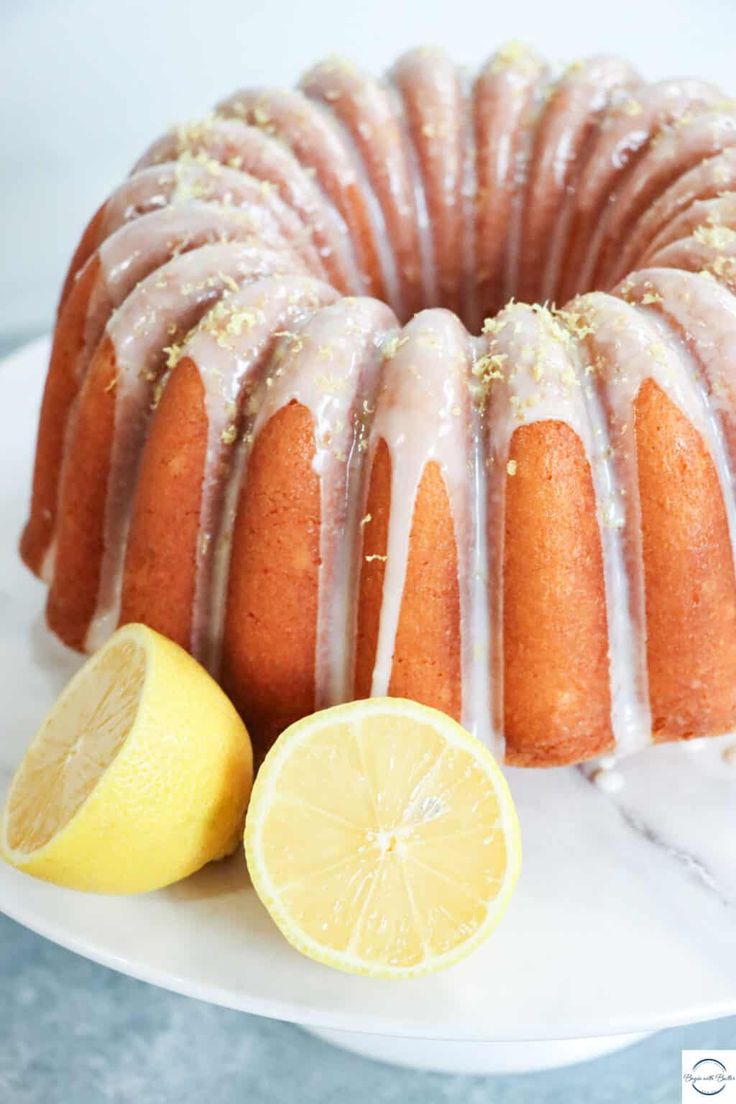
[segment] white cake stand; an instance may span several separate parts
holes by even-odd
[[[736,772],[728,738],[689,746],[655,748],[616,766],[624,787],[610,793],[577,769],[508,772],[521,820],[525,857],[518,891],[497,934],[469,960],[437,976],[410,982],[372,981],[338,973],[303,958],[285,943],[249,886],[243,860],[238,855],[164,891],[131,898],[96,897],[43,884],[0,864],[0,907],[12,918],[67,948],[134,977],[214,1003],[300,1024],[326,1040],[375,1058],[424,1068],[471,1072],[502,1072],[547,1068],[609,1052],[660,1028],[736,1013]],[[52,639],[42,624],[44,590],[19,563],[15,545],[25,516],[37,411],[48,346],[46,340],[33,343],[0,365],[0,438],[5,442],[0,477],[0,693],[4,718],[0,760],[0,785],[3,789],[48,705],[80,661]]]

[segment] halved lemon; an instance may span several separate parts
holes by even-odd
[[[6,861],[26,873],[69,887],[100,892],[125,893],[144,891],[170,884],[233,850],[241,837],[245,811],[252,784],[252,751],[247,731],[233,706],[211,677],[181,647],[141,624],[122,627],[74,676],[49,713],[25,755],[11,784],[0,832],[0,848]]]
[[[409,977],[442,969],[469,953],[491,933],[509,902],[520,868],[520,838],[515,808],[504,777],[488,750],[454,721],[440,712],[403,699],[376,698],[327,709],[289,727],[270,750],[256,779],[246,822],[245,845],[251,877],[258,895],[289,942],[309,957],[346,971],[380,977]]]

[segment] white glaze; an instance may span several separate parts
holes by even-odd
[[[91,290],[85,318],[85,340],[75,369],[77,378],[81,380],[113,309],[118,308],[140,282],[176,254],[206,243],[227,240],[241,240],[256,236],[248,214],[211,204],[196,202],[180,208],[165,207],[144,214],[132,221],[123,223],[101,242],[95,254],[88,260],[87,265],[99,265]]]
[[[648,267],[658,267],[656,256],[659,250],[699,232],[702,239],[703,231],[709,232],[721,227],[736,228],[736,191],[722,191],[718,196],[696,200],[687,207],[678,215],[667,222],[666,226],[655,235],[642,259],[642,264]],[[665,265],[662,267],[681,267]],[[690,270],[698,270],[691,266]]]
[[[533,155],[535,138],[540,121],[543,116],[548,88],[540,77],[531,87],[531,101],[520,120],[513,155],[511,208],[507,233],[504,275],[504,302],[512,301],[516,292],[522,260],[521,252],[525,225],[525,208],[529,177],[529,170]]]
[[[384,249],[385,227],[367,191],[370,186],[366,179],[365,169],[351,132],[320,102],[312,101],[299,91],[246,90],[239,91],[218,105],[218,113],[240,119],[250,126],[258,126],[266,134],[285,144],[314,177],[328,200],[336,207],[355,241],[354,249],[359,265],[363,258],[362,242],[357,240],[363,232],[360,216],[356,217],[355,196],[359,195],[366,207],[372,230],[372,238]],[[359,290],[366,295],[370,289],[370,277],[363,271]]]
[[[736,149],[730,148],[698,162],[695,166],[676,178],[655,200],[641,216],[628,237],[622,244],[619,261],[621,272],[626,273],[642,263],[654,238],[661,233],[666,233],[669,224],[695,201],[715,196],[732,188],[736,179]]]
[[[365,200],[371,230],[385,292],[386,301],[397,314],[403,316],[404,310],[399,277],[397,260],[392,246],[383,208],[377,196],[367,167],[362,157],[349,127],[336,117],[335,122],[340,129],[346,146],[351,149],[354,156],[359,189]],[[326,110],[326,105],[320,105]]]
[[[614,695],[618,691],[621,723],[617,735],[621,753],[635,750],[648,741],[651,724],[647,708],[644,590],[633,405],[643,382],[651,378],[697,429],[712,457],[719,478],[733,546],[736,535],[736,519],[732,470],[722,430],[704,380],[688,348],[662,318],[660,294],[669,282],[681,287],[682,274],[649,270],[624,284],[625,303],[599,293],[584,296],[572,305],[591,332],[585,338],[593,369],[592,377],[600,394],[614,463],[608,464],[615,492],[610,501],[610,511],[604,516],[602,534],[615,544],[622,543],[616,556],[615,582],[616,606],[609,605],[609,629],[612,659],[617,658],[624,678],[612,680]],[[732,301],[729,312],[733,318],[736,301]],[[627,609],[628,623],[620,615]]]
[[[336,299],[336,293],[327,285],[302,277],[262,278],[236,292],[202,320],[181,351],[199,368],[205,395],[208,434],[200,516],[200,537],[197,550],[191,650],[210,670],[218,671],[224,622],[232,533],[238,493],[251,443],[250,434],[242,435],[228,460],[229,431],[237,429],[243,403],[268,369],[276,335],[307,319],[319,306]]]
[[[352,696],[355,636],[355,618],[360,557],[360,489],[364,472],[362,443],[366,432],[366,409],[371,409],[382,361],[381,340],[399,324],[389,308],[372,299],[345,299],[314,314],[292,332],[282,337],[269,369],[268,386],[260,388],[255,400],[258,412],[252,430],[253,439],[275,413],[293,400],[308,408],[314,420],[315,451],[313,465],[320,482],[320,552],[315,680],[315,707],[320,708],[347,700]]]
[[[283,201],[296,212],[303,224],[310,229],[326,268],[338,279],[342,289],[349,292],[361,291],[362,281],[348,229],[339,213],[321,190],[310,174],[286,146],[255,127],[248,126],[236,120],[211,117],[178,129],[166,135],[151,146],[137,164],[135,170],[177,159],[183,154],[196,156],[202,154],[223,164],[240,169],[261,181],[263,186],[275,188]]]
[[[468,211],[463,192],[466,150],[467,103],[463,86],[463,75],[442,50],[420,47],[402,55],[391,70],[390,77],[402,100],[407,124],[412,128],[408,148],[412,171],[420,186],[415,188],[417,214],[425,287],[424,303],[456,308],[461,301],[468,274],[474,269],[472,252],[464,248],[465,221]],[[468,303],[463,317],[467,324],[471,317]]]
[[[152,395],[168,361],[167,349],[175,346],[213,302],[245,281],[268,273],[298,271],[299,261],[292,255],[234,243],[208,246],[173,259],[139,284],[108,324],[106,331],[114,349],[117,374],[115,393],[115,427],[110,462],[100,578],[96,610],[89,627],[85,647],[93,651],[111,634],[118,622],[127,534],[138,465],[150,415]]]
[[[631,308],[611,296],[595,293],[571,303],[571,320],[577,316],[583,341],[580,353],[585,382],[584,391],[595,434],[598,480],[603,492],[598,502],[606,574],[614,727],[618,751],[624,753],[637,750],[651,741],[651,719],[648,698],[643,560],[633,410],[633,402],[644,379],[653,376],[667,378],[667,364],[662,365],[653,354],[659,338]]]
[[[608,769],[598,769],[592,774],[591,778],[595,785],[604,792],[613,795],[621,792],[625,785],[625,777],[621,772]]]
[[[260,236],[248,212],[197,202],[178,208],[167,207],[144,214],[132,221],[124,223],[101,243],[96,253],[86,264],[99,266],[90,295],[85,320],[85,340],[75,369],[77,377],[81,380],[113,309],[119,307],[140,282],[175,255],[204,244],[220,241],[256,239]],[[286,248],[277,236],[275,245]]]
[[[404,101],[398,89],[390,85],[388,90],[394,114],[402,131],[402,140],[413,199],[418,239],[423,301],[433,303],[437,301],[437,275],[424,179],[419,155],[412,139],[406,116]]]
[[[193,201],[181,206],[169,206],[142,216],[125,224],[99,246],[99,262],[107,293],[115,307],[119,306],[141,280],[177,253],[182,253],[204,244],[222,241],[251,241],[269,248],[287,248],[288,244],[273,226],[268,226],[259,209],[228,208],[217,204]]]
[[[477,186],[476,159],[477,155],[475,133],[473,82],[470,72],[460,71],[462,115],[461,147],[462,151],[460,192],[462,208],[462,252],[466,260],[461,285],[464,303],[463,316],[474,330],[480,327],[483,307],[478,301],[476,276],[477,266],[476,218]]]
[[[660,130],[627,176],[620,189],[606,209],[601,221],[602,250],[593,275],[599,286],[608,286],[627,271],[622,269],[620,241],[622,230],[627,230],[644,211],[650,202],[652,189],[655,196],[691,167],[725,148],[736,144],[736,116],[723,111],[713,110],[692,116],[685,114],[676,122]]]
[[[519,426],[550,419],[570,425],[582,443],[590,466],[600,525],[608,627],[613,731],[618,748],[629,750],[648,740],[650,728],[641,691],[641,660],[637,655],[637,640],[642,639],[630,617],[627,578],[620,542],[619,496],[616,476],[609,457],[607,435],[586,370],[587,362],[575,338],[547,310],[520,305],[507,307],[497,318],[487,347],[500,377],[492,381],[488,420],[489,451],[488,501],[498,537],[490,552],[491,600],[494,653],[494,716],[499,727],[503,716],[502,686],[503,624],[502,535],[509,449],[514,430]]]
[[[651,268],[678,269],[714,277],[721,283],[732,291],[736,291],[736,234],[730,227],[724,226],[714,227],[706,225],[695,229],[694,235],[676,240],[655,251],[650,260]]]
[[[717,473],[727,519],[732,549],[736,550],[736,397],[732,367],[736,360],[736,297],[714,280],[675,270],[649,269],[626,281],[627,296],[637,299],[650,299],[649,308],[671,324],[663,335],[690,360],[687,366],[692,388],[691,393],[681,395],[680,407],[698,431],[711,455]]]
[[[105,204],[98,232],[98,241],[103,241],[124,224],[151,212],[168,206],[179,207],[200,203],[216,203],[226,207],[242,208],[250,213],[254,220],[254,231],[261,222],[271,235],[280,234],[288,244],[302,255],[310,268],[320,275],[323,271],[321,261],[311,242],[310,235],[296,213],[271,188],[264,188],[263,183],[248,174],[221,164],[202,155],[201,159],[184,153],[178,161],[154,165],[136,172],[115,190]]]
[[[601,123],[597,140],[576,188],[578,220],[574,259],[576,271],[572,271],[564,284],[568,294],[590,288],[594,269],[606,229],[606,209],[614,199],[652,140],[656,140],[662,129],[691,112],[702,111],[720,95],[719,91],[699,81],[667,81],[649,86],[643,85],[613,103]],[[622,249],[626,254],[628,243],[622,242]],[[633,265],[636,254],[632,252],[630,259]]]
[[[487,588],[485,575],[484,534],[479,506],[482,490],[477,474],[481,463],[475,443],[479,436],[478,425],[472,413],[472,380],[473,351],[466,331],[452,313],[438,309],[421,312],[405,327],[385,366],[371,429],[370,468],[377,443],[385,440],[391,461],[391,502],[382,603],[371,691],[374,696],[388,694],[409,552],[409,539],[418,489],[427,464],[436,461],[444,478],[455,532],[460,602],[462,721],[486,741],[491,740],[488,694],[489,677]]]
[[[608,106],[635,84],[635,73],[629,65],[616,59],[604,57],[591,59],[575,65],[559,82],[557,94],[567,95],[567,101],[545,141],[545,150],[535,151],[536,162],[546,160],[550,179],[542,182],[542,191],[547,193],[546,202],[554,204],[555,218],[550,241],[542,243],[546,256],[538,297],[541,302],[554,300],[566,259],[565,254],[576,206],[578,179],[585,179],[590,151]]]
[[[336,58],[318,65],[304,77],[302,84],[308,95],[321,99],[349,130],[366,171],[369,186],[382,210],[387,236],[386,243],[376,242],[380,248],[386,247],[394,261],[397,298],[388,297],[400,318],[406,319],[421,306],[422,261],[415,191],[402,113],[392,86],[365,74],[349,63]],[[389,289],[393,286],[394,273],[387,273]]]
[[[471,268],[467,276],[473,292],[472,312],[467,312],[473,328],[478,328],[483,313],[497,311],[508,299],[508,289],[511,278],[515,279],[519,237],[522,229],[519,160],[521,137],[528,128],[535,103],[546,76],[546,68],[537,56],[525,48],[515,45],[500,51],[483,67],[472,87],[466,86],[466,133],[467,155],[465,217],[469,230]]]

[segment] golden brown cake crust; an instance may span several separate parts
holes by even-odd
[[[41,409],[30,516],[21,540],[21,556],[35,574],[40,574],[45,556],[53,537],[57,512],[59,479],[65,447],[65,412],[71,408],[79,386],[77,364],[85,346],[90,296],[99,274],[99,262],[93,258],[81,271],[61,310],[57,323]]]
[[[415,501],[400,616],[394,647],[392,673],[388,691],[393,696],[410,698],[442,710],[457,719],[461,716],[460,616],[457,551],[453,519],[441,470],[434,461],[425,468]]]
[[[253,727],[258,755],[263,754],[277,733],[293,721],[311,712],[314,705],[314,675],[319,555],[320,502],[319,482],[312,468],[313,426],[309,410],[293,402],[282,409],[263,427],[254,446],[239,501],[232,536],[232,567],[229,581],[223,647],[222,684]]]
[[[646,594],[648,671],[654,736],[658,740],[691,738],[727,731],[736,725],[736,584],[728,526],[713,463],[696,431],[651,379],[644,382],[636,402],[636,432]]]
[[[187,357],[177,364],[161,397],[141,459],[141,472],[137,484],[126,556],[120,616],[121,623],[143,621],[187,649],[191,647],[192,611],[194,603],[196,551],[201,529],[200,517],[204,463],[207,444],[207,418],[204,392],[197,366]]]
[[[517,429],[511,443],[512,474],[507,475],[504,556],[504,703],[507,761],[516,766],[562,765],[574,757],[584,760],[611,750],[613,743],[608,665],[608,635],[600,537],[593,487],[588,463],[580,441],[567,424],[552,422],[540,422]]]
[[[381,603],[384,582],[391,498],[391,463],[389,451],[385,441],[381,440],[377,445],[370,478],[366,510],[360,522],[362,534],[360,576],[358,595],[355,688],[356,699],[370,697],[380,623]]]
[[[57,526],[55,568],[47,606],[48,623],[66,644],[76,648],[83,648],[88,626],[96,606],[100,580],[99,569],[102,553],[110,458],[115,429],[115,392],[117,373],[115,352],[110,342],[103,340],[97,350],[85,380],[67,444],[59,494],[59,521]]]

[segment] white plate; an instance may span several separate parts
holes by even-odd
[[[318,966],[289,949],[250,889],[241,856],[211,867],[174,888],[134,898],[106,898],[60,890],[0,866],[0,907],[10,916],[61,945],[125,973],[186,994],[253,1013],[329,1028],[440,1039],[537,1040],[637,1032],[736,1012],[736,773],[721,754],[731,741],[722,739],[703,746],[652,749],[620,766],[626,785],[616,796],[600,790],[579,770],[508,772],[522,822],[525,859],[518,892],[497,934],[469,960],[442,974],[410,983],[361,980]],[[4,443],[0,483],[0,698],[3,712],[0,779],[3,788],[45,710],[79,660],[52,639],[42,624],[44,589],[21,565],[15,548],[26,510],[37,412],[48,347],[44,339],[22,350],[0,365],[0,438]]]

